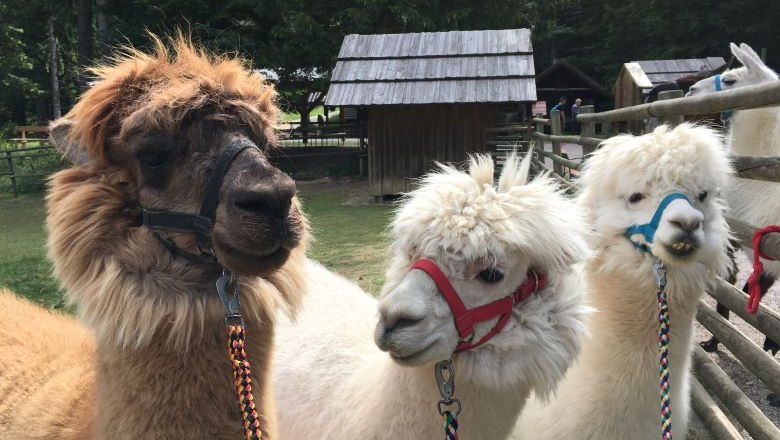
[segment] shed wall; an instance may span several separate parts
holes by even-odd
[[[457,162],[466,160],[467,153],[486,151],[486,129],[495,125],[496,104],[445,104],[440,105],[398,106],[374,106],[369,108],[368,127],[368,172],[371,194],[375,196],[391,195],[412,190],[415,180],[430,170],[434,161],[447,162]]]

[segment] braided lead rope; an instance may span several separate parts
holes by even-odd
[[[458,440],[458,436],[457,432],[458,426],[457,415],[452,413],[450,410],[445,410],[442,415],[444,420],[444,424],[445,440]]]
[[[235,385],[243,422],[244,436],[245,440],[262,440],[259,417],[252,392],[252,383],[250,365],[245,349],[245,328],[243,318],[240,313],[239,284],[230,274],[225,271],[216,283],[217,292],[225,308],[225,324],[228,330],[228,338],[227,343],[228,355],[233,371]],[[228,295],[227,288],[230,283],[234,284],[232,295]]]
[[[228,327],[229,338],[228,339],[228,355],[232,364],[238,400],[242,416],[245,435],[245,440],[261,440],[262,434],[258,415],[252,392],[252,383],[250,365],[244,348],[245,344],[245,330],[243,324],[230,324]]]
[[[454,370],[450,359],[436,362],[435,369],[435,377],[440,394],[442,398],[438,403],[437,408],[444,421],[443,427],[445,434],[445,440],[458,440],[458,433],[457,435],[458,426],[457,417],[461,410],[461,402],[453,397],[455,389],[454,378]],[[454,411],[445,408],[449,406],[454,406]]]
[[[658,261],[653,265],[653,272],[655,276],[658,289],[657,293],[658,307],[658,320],[659,328],[658,337],[660,380],[661,414],[662,440],[672,440],[672,413],[670,397],[669,358],[670,326],[670,321],[667,298],[665,290],[666,284],[666,272],[662,262]]]

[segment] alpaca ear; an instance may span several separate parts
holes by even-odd
[[[730,43],[730,47],[732,52],[737,59],[744,67],[750,70],[760,69],[763,64],[760,61],[757,63],[755,58],[751,55],[754,53],[750,47],[743,43],[739,47],[734,43]],[[746,47],[749,50],[745,50]]]
[[[740,48],[745,55],[752,60],[753,65],[759,68],[765,66],[764,62],[756,52],[750,46],[745,43],[741,43]]]
[[[530,162],[532,155],[532,149],[531,147],[526,155],[518,165],[519,157],[518,153],[515,149],[507,158],[505,165],[499,178],[498,187],[498,192],[507,192],[514,186],[523,185],[527,183],[530,169]]]
[[[80,149],[77,142],[72,139],[70,135],[75,123],[71,120],[64,117],[50,123],[50,137],[53,144],[64,158],[74,164],[79,165],[85,164],[88,160],[86,152]]]
[[[731,42],[730,45],[730,49],[735,58],[742,64],[745,65],[747,57],[739,46],[738,47],[735,43]]]

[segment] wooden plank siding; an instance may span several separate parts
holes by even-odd
[[[530,34],[528,29],[497,30],[375,35],[346,35],[332,75],[325,104],[329,106],[350,106],[531,101],[536,101],[535,75]]]
[[[402,193],[413,189],[415,180],[430,170],[434,161],[447,162],[460,162],[466,159],[468,153],[485,151],[486,129],[495,125],[496,104],[450,104],[418,106],[377,106],[369,108],[368,129],[368,175],[371,194],[376,197]]]

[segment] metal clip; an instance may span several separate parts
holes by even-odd
[[[230,325],[230,323],[235,323],[243,325],[243,319],[240,313],[240,309],[239,286],[237,281],[228,272],[223,270],[222,276],[219,277],[216,282],[216,289],[225,309],[225,321],[226,325]],[[227,287],[232,282],[234,286],[232,295],[228,296]]]
[[[441,397],[447,402],[451,401],[455,390],[454,375],[454,371],[450,359],[436,362],[435,369],[435,376]]]
[[[663,291],[665,289],[667,282],[666,274],[666,270],[664,267],[664,263],[657,259],[653,265],[653,273],[655,277],[657,286],[659,290]]]
[[[444,415],[445,406],[456,405],[454,415],[457,416],[461,410],[461,404],[459,399],[454,399],[453,396],[455,391],[454,370],[450,359],[436,362],[435,369],[435,376],[438,388],[442,399],[438,403],[438,410],[440,415]]]

